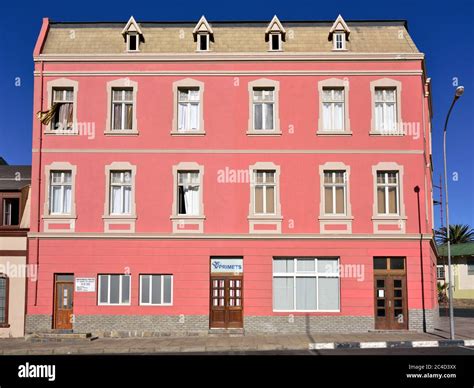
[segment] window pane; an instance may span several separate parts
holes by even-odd
[[[65,214],[69,214],[71,211],[71,186],[64,186],[64,190],[63,207],[62,212]]]
[[[332,127],[332,125],[331,108],[332,104],[330,103],[324,103],[323,106],[323,128],[326,130],[334,129]]]
[[[125,303],[126,304],[130,303],[130,276],[128,275],[123,275],[121,276],[122,280],[122,299],[121,303]]]
[[[385,203],[385,189],[383,188],[378,188],[377,191],[377,203],[378,213],[383,214],[387,213],[386,212]]]
[[[274,191],[274,187],[267,187],[266,190],[266,213],[274,213],[275,210],[274,207],[275,196]]]
[[[339,309],[339,278],[329,278],[319,277],[318,282],[319,308],[321,310],[335,310]]]
[[[377,183],[381,184],[385,183],[385,173],[383,172],[377,172]]]
[[[273,272],[276,273],[290,273],[294,272],[294,260],[292,259],[276,259],[272,262],[274,263],[273,268]]]
[[[404,262],[405,262],[404,258],[391,258],[390,261],[390,269],[395,270],[403,270],[404,268]]]
[[[149,303],[150,301],[150,294],[149,290],[150,284],[150,275],[142,275],[141,278],[141,302],[144,303]]]
[[[256,187],[255,188],[255,212],[258,213],[262,213],[264,212],[263,207],[263,187],[259,186],[258,186]]]
[[[321,274],[325,274],[323,273],[330,274],[334,274],[339,272],[338,265],[338,260],[336,259],[318,259],[318,273]]]
[[[333,204],[332,191],[332,187],[327,187],[324,189],[325,195],[325,213],[328,214],[332,214],[333,212]]]
[[[101,275],[99,276],[100,288],[100,295],[99,297],[100,303],[108,303],[108,276],[106,275]]]
[[[273,104],[264,104],[265,108],[265,129],[272,129],[274,128],[273,121]]]
[[[387,258],[374,258],[374,269],[384,270],[387,269]]]
[[[397,199],[397,194],[396,196],[397,188],[395,187],[389,187],[388,191],[389,197],[389,213],[391,214],[395,214],[398,212]]]
[[[339,214],[344,214],[345,210],[344,199],[344,188],[342,187],[336,187],[336,213]]]
[[[316,299],[317,295],[316,290],[316,277],[297,277],[296,280],[296,310],[316,310]]]
[[[120,275],[110,275],[110,303],[113,304],[117,304],[121,301],[119,299],[120,293]]]
[[[294,308],[293,296],[294,288],[294,278],[273,278],[273,305],[275,310],[293,310]]]
[[[161,276],[159,275],[153,275],[152,278],[152,304],[161,304]]]
[[[163,303],[171,303],[172,285],[172,276],[170,275],[165,275],[163,276],[164,284],[164,290]]]
[[[297,272],[315,272],[315,260],[313,259],[297,259]]]
[[[187,128],[187,124],[186,120],[187,114],[187,109],[188,105],[184,103],[180,103],[178,106],[178,128],[179,130],[183,130]]]
[[[4,277],[0,277],[0,323],[7,323],[6,320],[6,312],[7,302],[6,298],[7,294],[7,279]]]
[[[266,171],[265,174],[265,182],[268,183],[274,183],[275,173],[270,171]]]
[[[60,203],[61,199],[61,187],[59,186],[53,186],[51,189],[51,197],[50,212],[53,213],[60,213],[61,211],[61,207]]]
[[[254,129],[258,130],[263,128],[262,125],[263,124],[262,119],[262,104],[255,104],[254,107]]]

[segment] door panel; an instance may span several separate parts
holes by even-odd
[[[407,308],[406,285],[406,275],[388,275],[374,275],[374,282],[375,328],[381,330],[403,330],[408,329],[407,320]]]
[[[59,329],[72,330],[73,300],[73,282],[55,282],[55,300],[54,323],[54,329]]]
[[[210,328],[241,328],[243,325],[243,292],[242,288],[243,284],[242,276],[212,276],[211,280],[210,313]]]

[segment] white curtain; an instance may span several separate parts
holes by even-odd
[[[319,310],[339,310],[339,278],[328,278],[320,277],[318,280],[319,306]]]
[[[63,209],[63,213],[68,214],[71,212],[71,186],[64,186],[64,190]]]
[[[333,111],[334,118],[333,127],[335,127],[331,129],[338,130],[343,130],[343,104],[341,103],[335,103],[334,105],[333,103],[334,109],[334,113]]]
[[[294,278],[290,277],[287,278],[283,277],[275,277],[273,280],[273,306],[275,310],[294,310],[294,298],[293,300],[294,292]]]
[[[178,106],[178,129],[181,130],[185,130],[186,128],[186,120],[187,104],[183,103],[180,103]]]
[[[332,129],[331,116],[331,104],[329,103],[324,103],[323,106],[323,126],[324,130],[328,130]]]
[[[125,214],[130,214],[131,212],[131,187],[127,186],[128,187],[124,187],[124,203],[123,210]]]
[[[112,201],[111,208],[111,212],[114,214],[118,214],[122,213],[121,208],[121,187],[117,186],[113,186],[112,188],[111,201]]]
[[[265,115],[265,129],[272,129],[274,128],[273,121],[273,104],[264,104],[265,111],[264,109]]]
[[[53,186],[51,192],[51,210],[50,208],[51,213],[60,213],[61,211],[60,205],[61,197],[60,199],[61,191],[61,187],[59,186]]]
[[[190,124],[188,129],[192,130],[196,130],[199,129],[199,104],[191,104],[190,107]]]
[[[198,215],[199,213],[199,187],[195,186],[189,186],[191,187],[186,187],[184,193],[185,202],[186,214],[191,215]]]
[[[257,129],[262,129],[262,104],[254,104],[254,129],[259,130]]]
[[[385,126],[386,124],[385,130],[389,132],[395,131],[396,130],[395,123],[395,104],[393,103],[388,103],[390,104],[386,104],[386,109]]]
[[[316,277],[297,277],[296,280],[296,310],[316,310]]]
[[[375,129],[378,131],[382,132],[386,129],[383,126],[383,104],[381,103],[376,103],[375,106]]]

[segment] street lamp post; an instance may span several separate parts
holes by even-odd
[[[447,115],[444,127],[443,140],[443,150],[444,170],[445,186],[446,208],[447,247],[448,263],[448,280],[449,288],[448,286],[449,309],[450,337],[453,341],[455,338],[454,322],[453,301],[453,278],[451,262],[450,241],[449,207],[448,204],[448,190],[447,167],[446,138],[448,121],[452,110],[456,101],[460,98],[464,91],[464,86],[458,86],[457,88],[452,102]]]

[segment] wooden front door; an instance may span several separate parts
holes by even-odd
[[[71,330],[73,329],[73,298],[74,288],[73,275],[55,275],[55,282],[54,305],[54,329]]]
[[[406,275],[404,272],[404,261],[402,270],[402,264],[397,264],[398,269],[390,269],[390,259],[387,258],[388,261],[386,269],[374,269],[374,294],[375,316],[375,329],[382,330],[404,330],[408,329],[407,289],[406,282]]]
[[[243,276],[211,275],[210,292],[210,328],[243,328]]]

